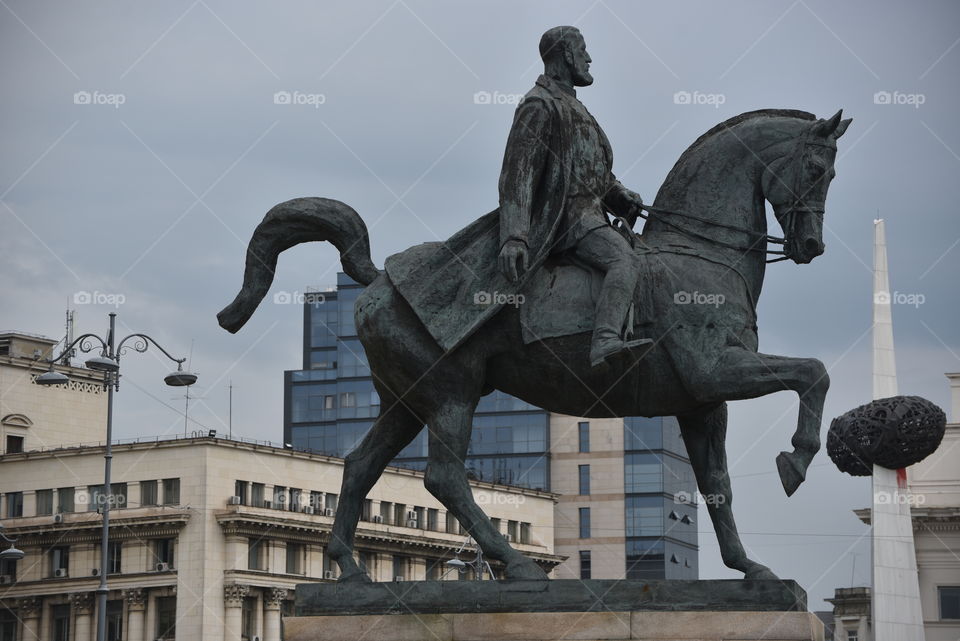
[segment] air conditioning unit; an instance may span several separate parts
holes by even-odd
[[[415,520],[419,517],[416,511],[408,511],[407,514],[407,520]]]
[[[63,514],[59,513],[55,515],[54,516],[53,520],[55,524],[59,524],[64,522],[64,518]]]
[[[383,523],[383,519],[382,515],[377,514],[372,517],[372,522],[374,523],[381,524]]]
[[[161,572],[170,570],[170,564],[165,562],[158,562],[155,567],[155,568],[157,572]]]
[[[100,568],[93,568],[91,571],[91,576],[93,576],[95,577],[100,575]]]
[[[334,510],[331,508],[325,508],[323,512],[324,516],[333,517],[334,515]]]
[[[230,496],[228,500],[228,505],[240,505],[241,503],[241,497],[239,496],[233,495],[235,496]]]
[[[324,579],[336,579],[335,572],[331,570],[328,570],[324,572]]]
[[[12,575],[0,575],[0,585],[6,585],[11,584],[15,581],[14,580]]]
[[[393,577],[394,582],[400,582],[404,581],[404,577],[402,575],[398,575]]]
[[[409,528],[416,528],[418,527],[418,523],[416,519],[417,518],[411,518],[406,521],[406,526]]]
[[[68,576],[68,572],[66,568],[57,568],[54,572],[54,576],[57,578],[64,578]]]
[[[504,535],[504,536],[507,542],[511,542],[513,541],[513,537],[510,533]]]
[[[307,505],[309,506],[304,506],[302,511],[307,514],[312,514],[316,513],[314,507]]]

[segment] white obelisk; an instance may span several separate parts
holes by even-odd
[[[911,498],[905,469],[894,470],[873,465],[872,551],[873,561],[872,624],[874,641],[925,641],[911,515]],[[878,399],[898,395],[891,312],[893,296],[889,286],[884,220],[875,220],[873,332],[873,398]]]

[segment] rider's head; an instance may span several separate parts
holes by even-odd
[[[568,26],[557,26],[544,33],[540,41],[539,48],[540,54],[545,66],[545,74],[560,81],[569,83],[574,86],[588,86],[593,83],[593,78],[589,71],[589,65],[592,60],[586,50],[585,42],[581,33],[576,27]]]

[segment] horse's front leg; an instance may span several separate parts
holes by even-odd
[[[799,395],[800,405],[797,427],[791,441],[794,448],[793,452],[781,452],[777,458],[777,467],[786,495],[791,496],[804,480],[807,468],[820,448],[820,429],[824,402],[829,385],[829,376],[823,364],[817,359],[776,356],[759,353],[742,348],[728,348],[715,370],[700,381],[693,381],[692,389],[698,390],[698,399],[708,403],[755,398],[779,391],[792,390]]]

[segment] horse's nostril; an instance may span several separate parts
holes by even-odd
[[[808,238],[804,243],[804,249],[806,254],[813,256],[817,256],[823,253],[824,248],[823,244],[819,240],[812,238]]]

